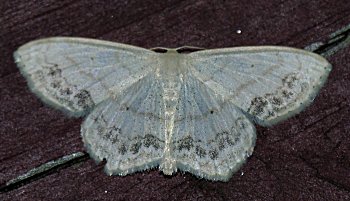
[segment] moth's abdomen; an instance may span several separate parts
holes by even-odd
[[[179,98],[179,94],[181,86],[181,80],[177,77],[173,78],[169,77],[168,79],[164,80],[162,85],[164,94],[163,98],[164,102],[165,114],[165,118],[164,122],[165,128],[164,132],[165,144],[163,159],[160,165],[160,169],[167,175],[171,175],[172,173],[177,171],[175,158],[173,156],[173,147],[172,145],[173,137],[174,119]]]

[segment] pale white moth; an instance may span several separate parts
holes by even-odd
[[[156,48],[151,50],[123,44],[91,39],[68,37],[53,37],[30,42],[20,47],[13,55],[21,72],[27,80],[30,88],[42,101],[75,117],[86,116],[81,129],[81,136],[88,152],[97,162],[106,159],[105,172],[110,175],[125,175],[135,172],[157,167],[166,175],[171,175],[179,170],[191,173],[201,178],[211,180],[228,181],[252,153],[255,145],[256,135],[254,123],[264,126],[273,125],[299,112],[312,102],[320,89],[324,85],[332,66],[321,56],[304,50],[286,47],[274,46],[237,47],[218,49],[202,50],[186,53],[186,47],[176,48]]]

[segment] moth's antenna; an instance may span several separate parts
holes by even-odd
[[[150,50],[151,50],[158,53],[164,53],[168,52],[168,48],[160,47],[153,47],[155,48],[150,48]]]
[[[206,48],[191,46],[181,46],[183,47],[176,48],[176,51],[179,53],[189,53],[198,51],[203,50]]]

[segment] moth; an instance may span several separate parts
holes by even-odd
[[[30,42],[20,47],[14,54],[15,61],[23,75],[27,80],[30,88],[42,101],[70,116],[86,118],[81,128],[81,135],[89,155],[98,162],[106,158],[105,172],[110,175],[125,175],[135,172],[157,167],[166,175],[171,175],[179,170],[192,173],[198,177],[210,180],[228,181],[233,173],[237,171],[252,153],[255,145],[256,135],[254,123],[264,126],[271,126],[299,112],[311,103],[326,80],[331,69],[331,64],[321,56],[304,50],[286,47],[272,46],[239,47],[203,50],[194,47],[196,51],[188,53],[188,48],[156,48],[150,50],[129,45],[92,39],[68,37],[53,37]]]

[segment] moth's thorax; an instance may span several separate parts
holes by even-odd
[[[158,64],[157,67],[157,71],[159,76],[168,78],[185,74],[188,69],[186,67],[186,63],[189,57],[187,54],[181,54],[176,51],[176,49],[167,49],[169,50],[165,53],[158,53],[156,59]]]

